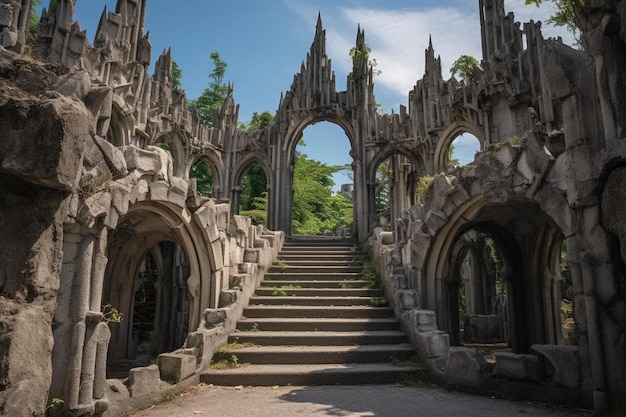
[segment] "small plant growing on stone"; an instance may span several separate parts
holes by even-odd
[[[253,323],[251,327],[250,331],[254,332],[258,332],[259,331],[259,327],[258,323]]]
[[[286,291],[284,289],[278,288],[273,288],[272,295],[272,296],[283,297],[287,296],[288,295]]]
[[[62,406],[64,404],[64,400],[63,399],[54,397],[50,401],[50,403],[46,406],[45,413],[46,416],[50,416],[55,414],[57,413],[54,413],[55,408]]]
[[[120,312],[114,307],[109,303],[102,307],[103,319],[107,324],[112,323],[120,323],[123,318],[123,313]]]
[[[239,360],[237,356],[232,354],[228,361],[233,367],[238,367],[239,365]]]
[[[422,201],[426,200],[428,198],[431,188],[431,186],[434,180],[434,176],[424,176],[419,178],[416,192]]]
[[[287,264],[282,260],[278,260],[278,261],[274,263],[274,267],[278,269],[282,269],[286,268]]]
[[[375,307],[379,307],[386,306],[388,303],[388,301],[386,297],[371,297],[370,301],[370,305]]]

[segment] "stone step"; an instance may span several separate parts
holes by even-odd
[[[275,279],[264,281],[260,284],[262,288],[268,287],[273,288],[277,288],[287,286],[299,286],[302,288],[333,288],[337,289],[358,288],[363,289],[368,285],[368,281],[362,280],[326,280],[322,281],[310,280],[300,280],[296,281],[286,280]]]
[[[407,343],[408,339],[405,333],[401,331],[368,331],[346,332],[329,332],[315,331],[311,332],[293,331],[277,331],[273,332],[267,331],[248,331],[238,331],[231,334],[228,339],[229,343],[251,343],[255,345],[270,346],[274,345],[291,346],[301,345],[314,346],[368,345],[387,344],[398,344]]]
[[[305,280],[303,281],[311,280],[316,281],[325,280],[329,280],[333,281],[338,280],[355,280],[361,278],[361,272],[349,272],[343,273],[339,272],[335,273],[316,273],[312,272],[306,273],[299,273],[295,272],[293,273],[266,273],[264,278],[266,281],[277,280],[286,281],[284,280],[296,281]]]
[[[258,287],[255,294],[262,297],[273,296],[284,293],[290,296],[323,297],[335,296],[333,297],[379,297],[383,296],[382,291],[377,289],[361,288],[338,288],[337,286],[330,288],[307,288],[297,284],[296,285],[292,284],[276,285],[269,287]]]
[[[275,364],[267,365],[246,365],[220,370],[210,369],[200,374],[200,381],[207,384],[231,386],[265,386],[288,385],[300,386],[315,385],[348,385],[397,383],[404,380],[414,380],[420,378],[424,375],[424,368],[414,365],[401,366],[388,363],[356,364],[349,363],[347,364],[321,364],[279,365]]]
[[[293,267],[298,266],[298,267],[309,266],[317,266],[321,265],[328,266],[339,266],[337,267],[346,266],[361,266],[362,262],[360,260],[344,259],[326,259],[312,260],[308,257],[298,257],[299,259],[289,259],[287,263],[285,260],[275,262],[271,268],[272,269],[276,268],[280,273],[281,265],[289,265],[289,267]]]
[[[269,268],[268,273],[275,274],[294,274],[292,273],[301,274],[320,274],[324,273],[329,274],[342,273],[340,274],[349,273],[361,273],[364,267],[357,265],[328,265],[324,264],[301,266],[294,266],[289,264],[286,266]]]
[[[308,296],[252,296],[248,305],[270,305],[293,306],[365,306],[374,305],[375,300],[371,297],[334,296],[318,296],[314,297]]]
[[[281,252],[278,256],[276,263],[287,263],[293,261],[306,261],[322,263],[340,261],[345,261],[362,262],[367,259],[364,255],[358,252],[352,252],[338,253],[337,251],[333,251],[322,254],[316,251],[317,252]]]
[[[362,331],[401,331],[400,323],[394,318],[329,318],[325,317],[321,318],[280,318],[264,318],[242,319],[237,324],[237,329],[241,331],[329,331],[336,332],[345,331],[349,332]]]
[[[415,354],[415,349],[406,344],[387,344],[383,345],[325,346],[265,346],[233,347],[232,350],[218,352],[214,357],[214,362],[231,360],[235,355],[238,363],[265,364],[330,364],[353,363],[399,362],[410,360]]]
[[[262,306],[248,306],[244,311],[244,317],[249,318],[269,317],[300,318],[320,318],[324,317],[329,318],[386,318],[393,317],[393,310],[388,307],[348,306],[279,306],[266,305]]]

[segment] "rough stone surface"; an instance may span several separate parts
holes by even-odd
[[[447,378],[450,383],[468,388],[477,389],[481,388],[486,382],[489,370],[483,354],[476,349],[463,347],[451,347],[448,352],[447,361]]]
[[[496,364],[493,372],[496,377],[505,378],[515,380],[519,380],[542,381],[542,376],[539,358],[535,355],[516,354],[507,352],[496,352],[495,354]]]
[[[129,390],[131,397],[139,397],[152,394],[159,391],[160,372],[158,365],[151,365],[147,367],[135,368],[130,370],[128,378]]]
[[[196,357],[191,355],[171,353],[167,353],[159,355],[157,362],[160,371],[161,379],[173,383],[177,383],[193,375],[196,370]]]

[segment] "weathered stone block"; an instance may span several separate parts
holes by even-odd
[[[411,310],[415,309],[419,307],[419,297],[417,291],[408,289],[406,290],[399,290],[395,292],[394,297],[395,301],[395,305],[403,310]]]
[[[163,181],[156,181],[149,184],[150,194],[150,199],[153,201],[168,201],[169,186],[167,182]]]
[[[156,365],[150,365],[150,366],[138,368],[134,368],[129,371],[128,381],[129,385],[129,389],[131,397],[135,398],[155,393],[159,391],[159,384],[160,376],[159,367]]]
[[[238,299],[240,294],[240,290],[223,290],[220,294],[219,300],[219,304],[220,308],[224,308],[232,305],[236,303]]]
[[[196,357],[191,355],[172,353],[166,353],[159,355],[157,361],[162,379],[169,382],[177,383],[193,375],[196,369]]]
[[[243,261],[249,263],[259,263],[260,259],[260,250],[256,248],[252,248],[250,249],[246,249],[244,253]]]
[[[450,347],[447,359],[447,378],[450,383],[469,388],[479,388],[485,384],[487,377],[489,373],[489,369],[483,354],[476,349],[464,347]]]
[[[495,354],[496,362],[494,370],[494,376],[514,380],[542,381],[542,374],[538,356],[533,355],[521,354],[517,354],[509,352],[496,352]]]
[[[577,388],[581,382],[581,369],[579,351],[577,346],[536,345],[535,345],[531,345],[531,350],[544,358],[544,362],[546,374],[551,377],[554,384],[565,387],[572,388]]]
[[[449,335],[443,331],[435,330],[436,331],[418,333],[415,339],[417,342],[417,348],[421,358],[429,359],[445,357],[450,349]]]
[[[226,319],[226,311],[219,309],[205,309],[204,312],[205,328],[213,328],[224,324]]]

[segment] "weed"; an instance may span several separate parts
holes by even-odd
[[[219,370],[227,369],[236,368],[240,367],[239,360],[237,356],[236,355],[232,355],[226,360],[221,360],[217,362],[213,362],[210,366],[212,369]]]
[[[233,367],[238,367],[239,365],[239,360],[237,356],[232,354],[228,361]]]
[[[258,323],[253,323],[251,327],[250,331],[254,332],[258,332],[259,331],[259,327]]]
[[[386,297],[371,297],[370,300],[370,305],[376,307],[388,306],[388,301]]]
[[[254,343],[246,342],[234,342],[232,343],[228,343],[220,347],[217,351],[218,352],[226,352],[239,349],[255,346],[255,344]]]
[[[114,307],[109,303],[102,307],[103,319],[107,324],[112,323],[120,323],[123,318],[123,313],[120,312]]]
[[[428,197],[432,188],[432,184],[434,181],[435,176],[424,176],[419,178],[417,189],[416,191],[421,200],[421,201],[425,201]]]
[[[302,287],[298,285],[284,285],[278,288],[274,287],[273,289],[272,296],[279,296],[283,297],[289,295],[286,290],[294,289],[298,289]]]
[[[278,269],[282,269],[286,268],[287,264],[282,260],[280,260],[280,259],[276,261],[273,266]]]

